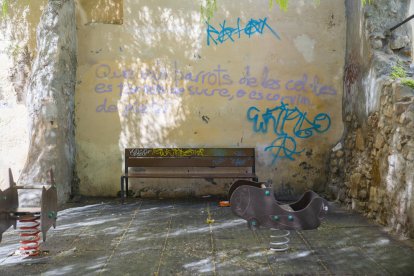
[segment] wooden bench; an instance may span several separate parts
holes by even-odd
[[[121,177],[121,199],[123,203],[128,193],[128,178],[185,178],[226,179],[250,179],[254,181],[258,180],[255,170],[255,148],[125,148],[125,172]],[[140,170],[129,173],[129,168],[134,168]]]

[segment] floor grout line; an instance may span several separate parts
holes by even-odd
[[[307,240],[301,232],[302,231],[295,231],[302,240],[311,252],[316,252],[313,248],[311,244]],[[325,271],[331,275],[334,275],[332,271],[330,271],[330,270],[327,266],[319,256],[319,254],[314,254],[317,256],[317,260],[320,265],[325,269]]]
[[[392,275],[392,273],[391,273],[379,263],[373,258],[368,255],[363,251],[361,247],[357,247],[359,251],[363,254],[363,256],[367,257],[369,259],[378,266],[381,270],[389,275]]]
[[[258,233],[257,235],[257,230],[250,230],[252,231],[255,238],[255,239],[260,243],[258,244],[263,243],[263,239],[259,237]],[[266,262],[269,269],[272,275],[276,275],[272,268],[271,263],[270,265],[269,259],[267,255],[268,254],[265,254],[266,256]],[[269,249],[266,246],[264,250],[265,253],[268,252]]]
[[[216,275],[217,275],[216,266],[216,248],[214,239],[213,230],[212,224],[214,221],[211,216],[210,209],[210,205],[208,201],[207,203],[207,213],[208,217],[207,218],[207,222],[209,225],[210,240],[212,257],[213,267],[213,274]]]
[[[137,207],[132,215],[128,225],[127,226],[124,230],[119,240],[115,246],[114,246],[111,254],[107,259],[104,265],[101,269],[99,273],[100,276],[111,260],[115,252],[124,238],[127,232],[131,226],[133,221],[134,221],[138,212],[141,207],[142,203],[142,201],[141,201],[138,207]]]
[[[154,276],[158,276],[161,266],[163,257],[166,249],[167,243],[169,236],[169,235],[171,228],[172,220],[173,216],[171,216],[168,223],[167,229],[167,233],[164,241],[163,248],[162,247],[160,257],[159,259],[157,269],[158,270],[153,273]],[[174,210],[174,206],[173,204],[173,208]]]
[[[79,233],[72,241],[68,247],[67,251],[68,250],[70,250],[73,245],[78,241],[81,239],[81,235],[87,231],[87,230],[92,227],[89,225],[85,227],[84,227]],[[108,205],[109,204],[103,203],[102,202],[103,207],[99,209],[99,211],[96,215],[96,216],[100,216],[105,209],[107,209]],[[51,257],[52,261],[53,262],[61,258],[61,257],[65,255],[60,253]],[[72,229],[70,228],[67,229],[62,232],[64,233],[68,231]],[[64,250],[60,251],[62,252],[66,251]],[[48,238],[50,239],[52,236]]]

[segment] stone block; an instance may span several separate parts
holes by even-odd
[[[356,199],[352,199],[352,209],[358,211],[358,212],[362,212],[366,210],[367,208],[368,203],[367,202],[363,202]]]
[[[378,191],[378,195],[376,199],[376,202],[379,204],[383,203],[384,199],[384,196],[386,196],[386,192],[383,188],[379,188]]]
[[[353,198],[357,198],[358,196],[358,191],[360,186],[362,175],[359,173],[354,173],[351,177],[351,195]]]
[[[384,139],[383,135],[382,135],[379,133],[377,133],[375,140],[374,147],[378,149],[381,149],[385,143],[385,139]]]
[[[407,154],[406,159],[409,161],[414,161],[414,151],[409,151]]]
[[[358,193],[358,195],[359,199],[364,200],[367,198],[368,194],[366,189],[361,189]]]
[[[345,181],[344,183],[345,187],[349,188],[351,185],[352,184],[348,181]]]
[[[370,187],[370,189],[369,196],[370,200],[375,200],[378,196],[378,188],[376,187]]]
[[[356,130],[355,147],[357,149],[360,151],[364,151],[365,149],[365,144],[364,139],[361,128],[360,128]]]
[[[396,116],[400,116],[401,114],[405,112],[412,103],[410,102],[398,102],[394,104],[394,111]]]
[[[339,201],[344,202],[345,202],[346,198],[347,198],[346,194],[346,190],[344,189],[340,189],[338,192],[338,197]]]
[[[336,157],[338,158],[342,158],[344,155],[344,151],[340,150],[336,151]]]
[[[386,106],[383,110],[383,115],[389,118],[392,118],[393,114],[393,110],[392,106]]]
[[[412,104],[407,108],[408,110],[400,116],[399,123],[405,126],[409,123],[412,122],[414,122],[414,111],[409,110],[414,106]]]
[[[379,210],[379,206],[377,202],[369,202],[368,204],[368,208],[373,211],[375,212]]]
[[[383,47],[383,43],[381,39],[372,39],[371,41],[371,45],[373,49],[381,49]]]
[[[394,96],[395,102],[399,102],[408,97],[414,97],[414,90],[411,88],[407,86],[401,84],[397,84],[395,87],[394,92]]]

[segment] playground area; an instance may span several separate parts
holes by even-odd
[[[248,228],[246,221],[235,216],[228,207],[218,207],[218,200],[211,198],[184,200],[160,200],[128,199],[124,205],[120,204],[119,199],[89,199],[85,198],[76,203],[68,203],[59,211],[56,229],[49,229],[47,241],[41,244],[41,255],[34,257],[26,257],[13,254],[19,247],[18,231],[11,228],[4,233],[0,249],[0,275],[191,275],[382,275],[412,275],[414,271],[414,246],[411,240],[398,240],[383,228],[360,215],[342,208],[333,203],[329,203],[330,211],[318,229],[303,231],[290,231],[289,250],[282,252],[269,251],[269,243],[273,232],[269,229],[260,229],[253,231]]]

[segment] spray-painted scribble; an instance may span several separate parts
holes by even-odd
[[[258,20],[250,19],[246,25],[242,29],[240,17],[237,20],[237,27],[232,27],[226,26],[226,21],[225,19],[221,25],[220,23],[217,29],[207,22],[207,45],[214,43],[216,46],[219,42],[221,44],[229,40],[233,42],[237,39],[240,39],[242,34],[244,34],[250,38],[252,36],[256,34],[262,35],[266,29],[267,30],[270,31],[276,38],[281,39],[277,32],[267,23],[267,17]]]
[[[279,158],[287,158],[291,160],[294,160],[294,155],[299,155],[304,150],[300,151],[296,151],[296,143],[295,139],[287,134],[283,134],[279,136],[274,140],[272,142],[269,146],[265,148],[265,151],[271,151],[273,158],[272,164],[273,163]]]
[[[268,147],[265,148],[265,151],[271,151],[273,158],[273,163],[278,159],[286,158],[294,161],[294,155],[298,155],[303,151],[298,151],[297,148],[296,138],[304,139],[312,136],[316,133],[323,133],[329,130],[331,122],[330,116],[325,113],[319,113],[312,119],[308,118],[307,112],[303,112],[297,107],[291,108],[287,107],[290,105],[283,103],[271,109],[267,108],[265,112],[254,106],[250,107],[247,112],[247,119],[253,123],[253,131],[257,133],[265,133],[272,132],[277,136]]]
[[[153,154],[158,156],[165,157],[165,156],[178,157],[198,156],[204,156],[204,149],[201,148],[197,149],[185,149],[175,148],[171,149],[159,148],[157,149],[153,149]]]
[[[141,157],[146,156],[151,153],[151,149],[138,148],[134,148],[129,150],[130,156],[137,157]]]

